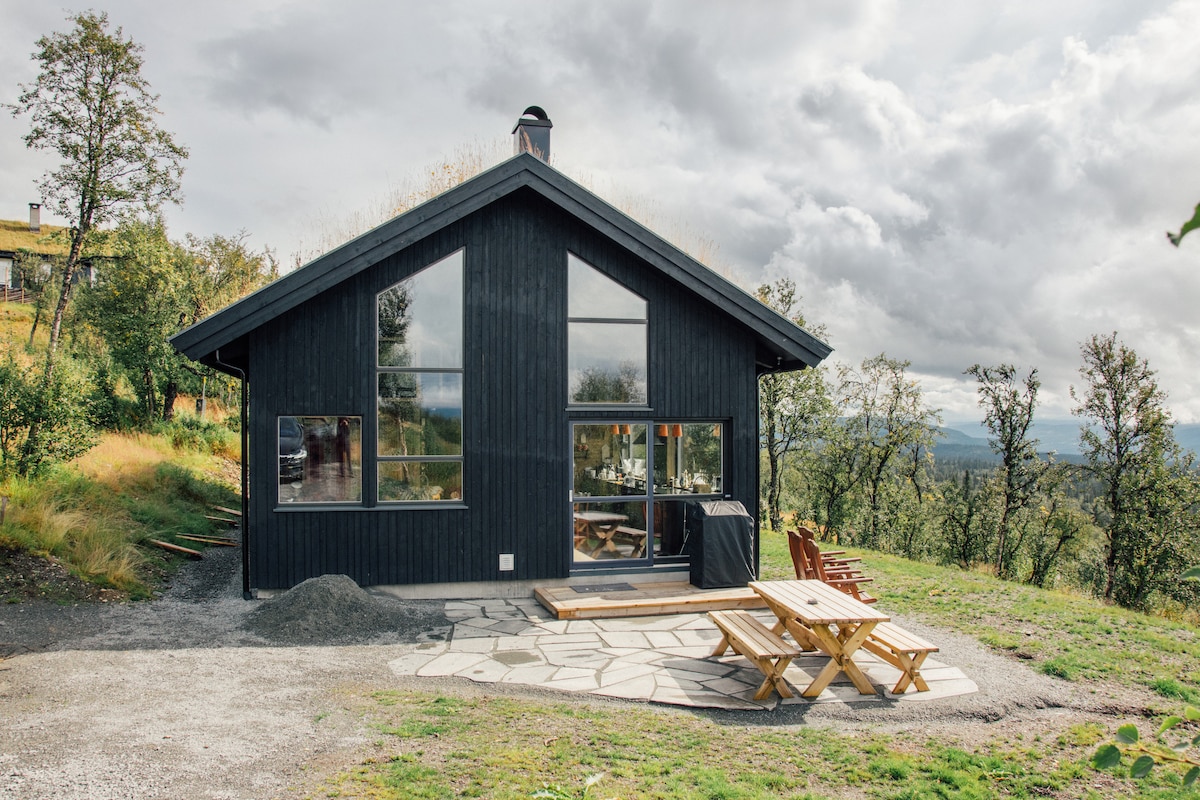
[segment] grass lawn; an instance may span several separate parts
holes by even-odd
[[[1027,721],[1007,726],[1002,719],[984,737],[962,738],[954,730],[850,731],[814,725],[777,726],[761,715],[715,714],[651,706],[412,691],[365,692],[345,698],[376,732],[371,753],[352,769],[320,778],[310,797],[410,798],[703,798],[707,800],[756,800],[760,798],[1019,798],[1196,797],[1172,770],[1157,768],[1142,782],[1091,769],[1089,758],[1125,719],[1080,720],[1053,730],[1031,729]],[[877,579],[871,588],[887,611],[971,635],[1061,680],[1103,684],[1111,691],[1150,689],[1158,693],[1162,710],[1177,710],[1200,695],[1200,628],[1103,606],[1090,599],[998,581],[990,576],[921,564],[863,551],[863,569]],[[791,577],[785,539],[767,534],[763,544],[763,578]],[[1153,721],[1143,723],[1143,734],[1153,734]]]

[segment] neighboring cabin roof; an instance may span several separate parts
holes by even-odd
[[[51,235],[66,229],[62,226],[41,225],[38,232],[30,231],[29,221],[0,220],[0,252],[14,254],[23,250],[43,255],[66,255],[68,250],[65,239],[58,238],[52,239]]]
[[[235,375],[246,366],[244,338],[256,328],[425,237],[524,187],[530,188],[752,329],[760,341],[760,371],[814,367],[832,351],[829,346],[531,154],[521,153],[348,242],[175,335],[170,342],[186,356]]]
[[[44,256],[67,256],[69,249],[69,235],[70,229],[64,226],[42,224],[39,231],[35,232],[30,230],[28,221],[0,220],[0,254],[13,255],[25,251]],[[81,260],[85,263],[113,259],[111,244],[102,242],[102,246],[97,250],[95,243],[88,248]]]

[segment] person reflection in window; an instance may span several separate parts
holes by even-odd
[[[353,475],[353,471],[350,450],[350,423],[348,418],[342,417],[338,420],[335,446],[339,472],[339,476]]]

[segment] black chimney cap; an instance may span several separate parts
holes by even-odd
[[[532,126],[549,128],[553,126],[546,112],[540,106],[530,106],[524,111],[514,127],[512,133],[516,133],[521,126]],[[527,119],[527,117],[532,115],[533,119]]]

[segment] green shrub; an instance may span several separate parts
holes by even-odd
[[[177,449],[206,453],[227,458],[237,458],[240,450],[240,436],[226,424],[206,421],[192,416],[178,416],[168,422],[160,422],[155,425],[152,432],[165,438]]]

